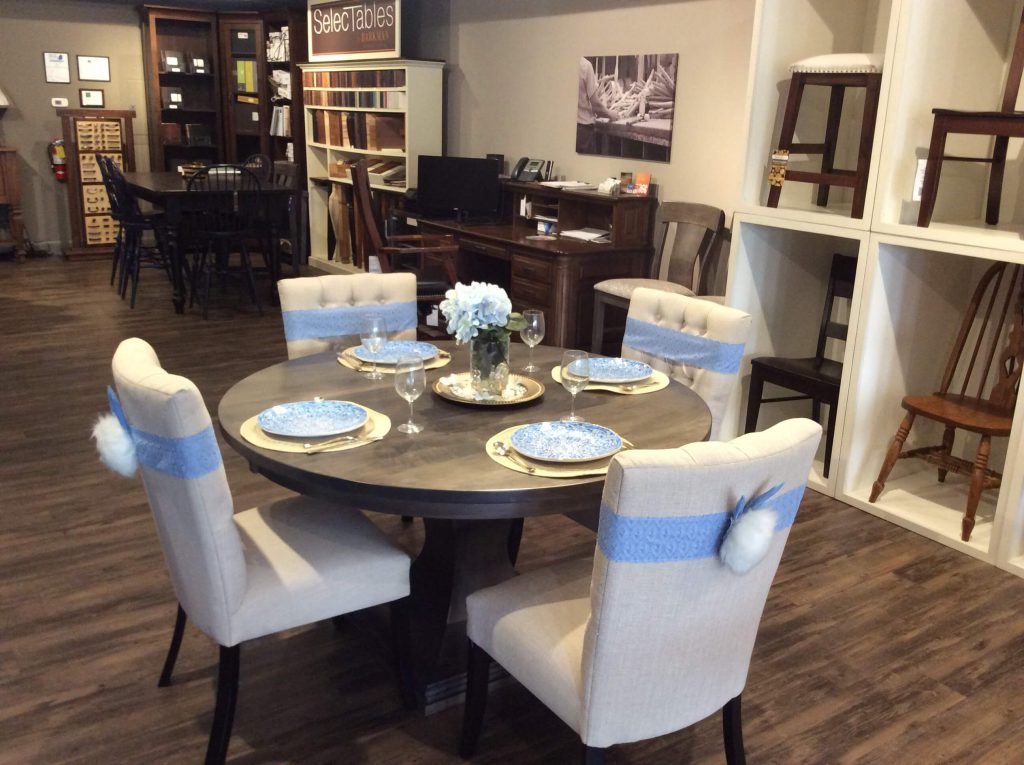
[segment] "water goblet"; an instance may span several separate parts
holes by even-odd
[[[523,368],[524,372],[531,374],[541,371],[539,366],[533,364],[533,349],[543,340],[545,333],[545,319],[543,311],[536,309],[528,309],[523,312],[523,317],[526,325],[520,332],[521,339],[529,348],[529,361],[527,366]]]
[[[373,363],[372,369],[367,375],[368,379],[375,380],[382,379],[383,375],[377,368],[376,356],[382,349],[387,339],[387,328],[384,316],[380,314],[367,314],[362,318],[360,328],[360,337],[362,346],[371,356]]]
[[[576,394],[586,388],[590,378],[589,361],[589,355],[586,351],[569,350],[564,352],[560,372],[561,385],[570,393],[572,400],[570,415],[562,420],[572,422],[585,422],[585,419],[575,414],[574,408]]]
[[[422,432],[423,426],[413,421],[413,403],[423,392],[426,386],[426,381],[423,360],[417,357],[403,357],[398,360],[395,368],[394,385],[396,392],[409,403],[409,421],[398,426],[398,431],[409,434]]]

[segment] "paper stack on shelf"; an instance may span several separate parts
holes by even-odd
[[[540,185],[551,188],[571,190],[592,190],[597,189],[597,185],[586,182],[578,181],[541,181]]]
[[[593,228],[582,228],[560,232],[561,236],[586,241],[594,241],[607,236],[609,231]]]

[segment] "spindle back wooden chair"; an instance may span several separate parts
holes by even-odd
[[[1004,262],[993,265],[985,272],[974,293],[953,346],[938,392],[931,395],[908,395],[901,401],[906,413],[890,446],[868,500],[877,501],[897,460],[912,457],[922,459],[938,467],[938,480],[943,483],[948,472],[970,476],[970,489],[962,526],[961,540],[969,542],[982,490],[1000,486],[1001,474],[988,467],[991,437],[1009,437],[1024,361],[1024,267]],[[903,451],[903,446],[918,415],[945,425],[942,443]],[[980,434],[980,440],[974,461],[970,462],[952,454],[956,429]]]

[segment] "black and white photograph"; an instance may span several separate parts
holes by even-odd
[[[678,54],[640,54],[612,56],[586,56],[580,58],[578,77],[579,84],[576,153],[624,157],[666,162],[670,161]]]

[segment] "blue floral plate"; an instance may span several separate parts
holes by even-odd
[[[648,379],[652,375],[653,369],[646,363],[636,360],[621,358],[599,358],[591,357],[589,361],[589,378],[591,382],[605,384],[620,384],[637,382]],[[570,365],[571,371],[574,364],[579,364],[579,360]]]
[[[528,458],[545,461],[560,462],[586,462],[610,456],[622,449],[622,439],[614,431],[596,424],[580,422],[553,421],[532,424],[521,427],[512,434],[509,440],[515,450]]]
[[[407,341],[388,341],[378,353],[371,353],[362,346],[354,347],[353,354],[361,361],[389,365],[395,365],[402,357],[417,356],[426,362],[437,356],[438,348],[430,343],[411,340]]]
[[[329,400],[295,402],[282,404],[266,409],[257,416],[260,428],[267,433],[279,436],[309,438],[328,436],[345,433],[361,427],[368,420],[368,412],[362,407],[349,402]]]

